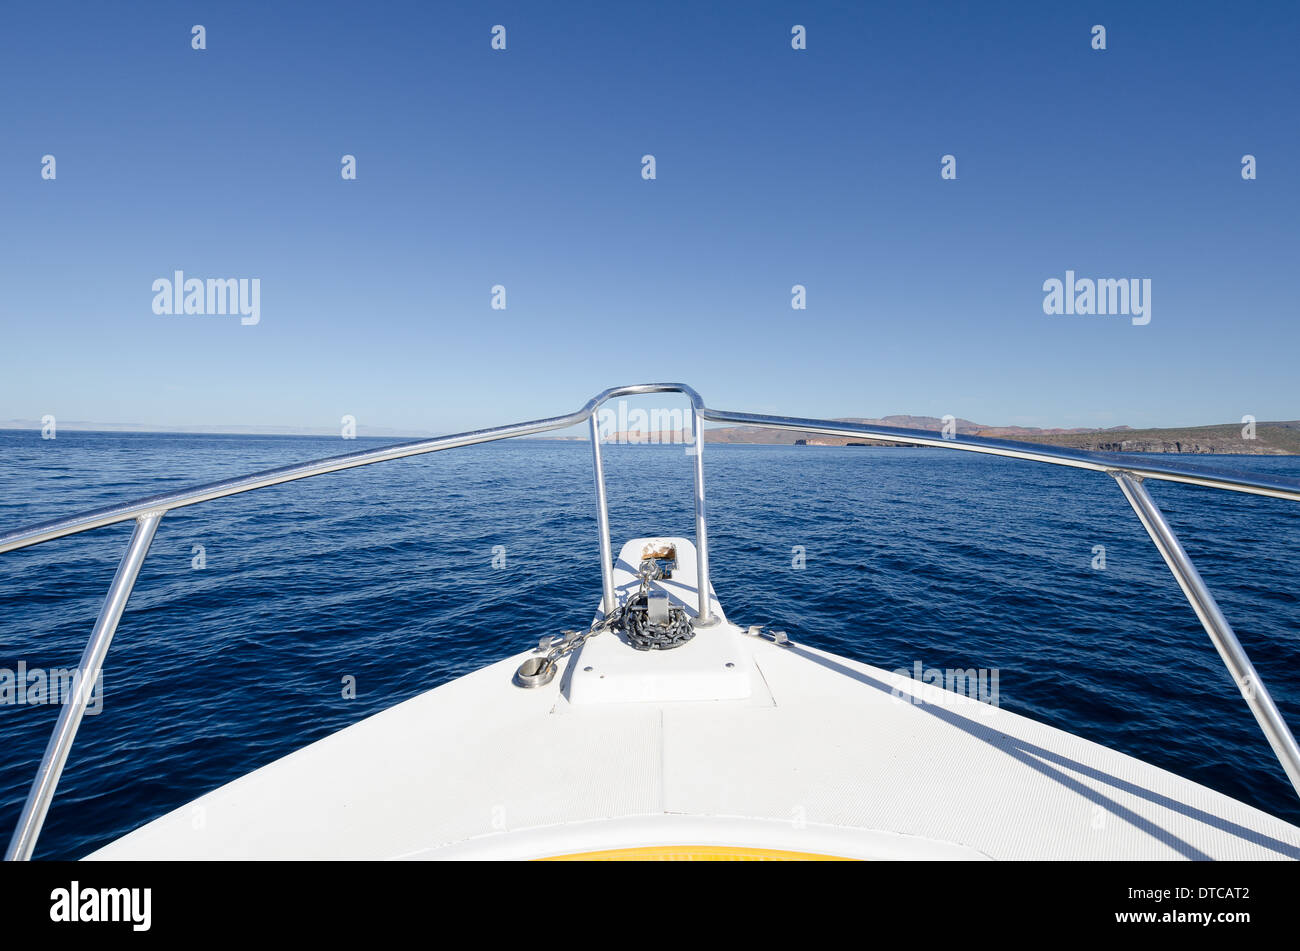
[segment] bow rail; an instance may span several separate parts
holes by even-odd
[[[981,453],[1107,473],[1116,481],[1173,574],[1237,684],[1296,790],[1300,794],[1300,748],[1229,624],[1175,534],[1142,483],[1152,479],[1300,501],[1300,480],[1251,474],[1177,462],[1171,463],[983,437],[945,436],[936,432],[818,419],[761,415],[709,409],[695,390],[682,383],[656,383],[607,388],[570,414],[343,454],[267,470],[109,506],[0,534],[0,553],[134,519],[134,530],[78,665],[75,695],[63,705],[5,856],[8,861],[30,859],[103,662],[161,518],[170,510],[323,474],[455,448],[554,431],[590,422],[604,612],[617,608],[597,410],[607,401],[619,397],[671,392],[686,395],[692,406],[698,596],[697,629],[719,623],[711,611],[703,464],[703,422],[715,422]]]

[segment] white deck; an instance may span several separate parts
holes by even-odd
[[[653,845],[728,845],[871,858],[1075,859],[1300,858],[1300,829],[1156,767],[1001,709],[926,688],[926,703],[914,703],[915,681],[804,646],[792,630],[793,647],[781,647],[724,622],[672,652],[635,652],[608,633],[597,636],[548,686],[529,691],[511,685],[512,674],[528,654],[510,658],[398,705],[222,787],[95,852],[89,858],[522,858]],[[691,667],[697,693],[723,654],[733,659],[717,690],[735,690],[734,671],[743,671],[747,695],[734,699],[684,701],[628,698],[626,691],[672,691],[670,670]],[[625,687],[604,696],[589,691],[573,704],[571,673],[597,676],[613,664]],[[672,594],[693,607],[694,549],[676,538],[680,555]],[[643,540],[626,545],[615,578],[621,595],[636,584],[628,568]]]

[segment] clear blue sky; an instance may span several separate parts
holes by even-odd
[[[1291,3],[733,4],[10,3],[0,13],[0,417],[145,423],[333,426],[348,412],[365,425],[446,431],[571,410],[605,385],[670,379],[693,383],[712,406],[803,415],[953,414],[993,425],[1165,425],[1298,417],[1300,226],[1299,5]],[[193,277],[260,277],[262,321],[154,315],[152,281],[178,269]],[[1069,270],[1083,276],[1152,279],[1152,321],[1043,315],[1043,281]],[[1258,181],[1241,180],[1242,154],[1258,156]],[[942,154],[957,156],[957,181],[939,179]],[[808,310],[790,309],[792,284],[807,285]],[[790,49],[792,24],[807,26],[808,50]],[[1090,49],[1092,24],[1107,26],[1107,51]],[[658,180],[641,180],[642,154],[656,155]],[[343,154],[357,156],[357,181],[340,179]],[[490,309],[491,285],[507,287],[507,310]],[[507,51],[489,49],[495,23],[507,27]],[[207,50],[191,50],[191,25],[207,27]],[[40,179],[45,153],[57,157],[57,180]]]

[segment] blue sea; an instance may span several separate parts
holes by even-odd
[[[107,659],[101,712],[85,719],[38,847],[37,858],[74,858],[257,767],[360,719],[590,619],[601,592],[589,446],[582,442],[520,441],[467,448],[342,472],[175,511],[163,520]],[[1300,805],[1253,718],[1173,579],[1111,479],[1101,474],[931,449],[709,445],[705,453],[714,587],[732,621],[782,625],[794,639],[888,669],[925,667],[998,669],[1001,706],[1129,753],[1300,824]],[[55,441],[27,431],[0,431],[0,524],[4,530],[151,493],[387,442],[337,438],[60,432]],[[1293,728],[1300,727],[1300,504],[1148,482]],[[0,669],[75,667],[131,530],[128,523],[0,555]],[[691,459],[680,446],[610,446],[605,449],[613,545],[640,534],[693,534]],[[55,720],[54,705],[0,704],[0,837],[7,841]],[[1200,457],[1197,462],[1300,477],[1300,458]],[[1094,569],[1095,545],[1105,547],[1105,570]],[[356,698],[343,698],[346,677],[355,678]],[[803,570],[792,567],[796,546],[806,552]]]

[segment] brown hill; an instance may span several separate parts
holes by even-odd
[[[958,434],[1008,439],[1108,452],[1195,453],[1281,455],[1300,454],[1300,421],[1261,422],[1256,424],[1254,439],[1243,438],[1243,424],[1234,423],[1178,428],[1158,428],[1138,429],[1122,426],[1105,429],[1049,429],[1016,426],[993,427],[958,418],[955,423]],[[826,436],[803,432],[769,430],[757,427],[738,426],[706,430],[705,441],[709,443],[755,443],[789,445],[804,442],[809,445],[841,446],[854,444],[899,446],[903,444],[871,442],[851,437]],[[926,416],[894,415],[876,419],[844,418],[836,421],[932,431],[942,430],[943,419]]]

